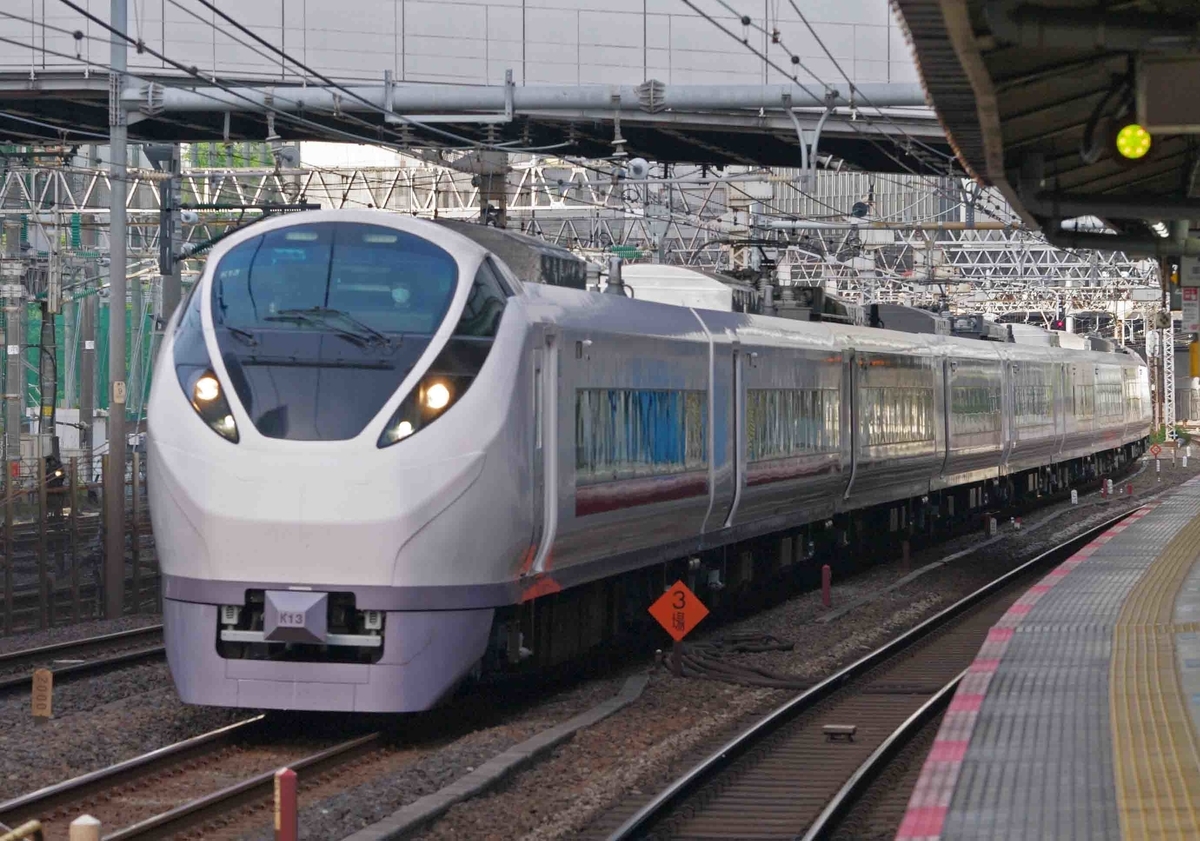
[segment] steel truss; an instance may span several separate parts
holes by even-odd
[[[955,179],[824,171],[811,191],[799,190],[799,170],[728,169],[723,175],[677,165],[664,177],[636,181],[610,175],[610,165],[513,155],[506,199],[509,224],[583,253],[620,246],[663,261],[719,270],[747,269],[774,262],[782,283],[827,283],[832,290],[865,301],[894,301],[1005,313],[1092,310],[1130,299],[1132,289],[1158,287],[1158,270],[1153,261],[1127,259],[1120,253],[1068,251],[1051,247],[1038,235],[1024,230],[998,194],[976,190]],[[180,190],[183,205],[202,206],[197,223],[183,225],[183,243],[201,243],[256,217],[263,205],[308,201],[329,208],[375,207],[427,217],[476,218],[481,214],[479,180],[453,162],[406,159],[395,168],[185,169]],[[68,229],[72,213],[99,232],[99,251],[105,250],[108,182],[104,169],[71,167],[8,169],[0,179],[0,217],[24,216],[34,248],[47,237],[47,213],[58,213],[53,224]],[[158,246],[160,173],[131,168],[128,195],[131,256],[135,274],[151,270]],[[844,222],[856,201],[869,205],[871,216],[896,226],[886,230],[850,228],[787,233],[761,230],[755,223],[760,218],[815,217]],[[1010,226],[1000,230],[931,230],[928,223],[997,219]],[[81,255],[66,250],[63,266],[77,266]]]

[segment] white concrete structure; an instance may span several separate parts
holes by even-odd
[[[399,81],[503,85],[506,70],[513,70],[515,84],[637,84],[651,77],[670,84],[779,83],[787,79],[679,0],[288,0],[259,0],[241,3],[221,2],[224,11],[314,69],[344,81],[378,82],[386,69]],[[129,32],[156,50],[205,72],[254,80],[303,81],[302,73],[246,38],[194,0],[130,0]],[[887,0],[804,0],[799,6],[826,47],[854,82],[917,82],[917,73],[907,44]],[[82,24],[83,40],[76,41],[71,32],[81,27],[80,17],[59,2],[12,1],[6,9],[31,21],[0,17],[0,35],[30,44],[28,49],[0,42],[0,73],[40,74],[82,70],[83,60],[108,63],[108,33],[90,21]],[[801,84],[845,81],[789,3],[737,0],[730,4],[753,21],[747,28],[715,0],[695,0],[698,7],[780,65],[790,68],[790,52],[798,55],[807,71],[797,68]],[[130,50],[129,72],[164,72],[160,61]],[[108,3],[92,2],[88,10],[107,19]],[[780,43],[773,43],[769,33],[777,29]]]

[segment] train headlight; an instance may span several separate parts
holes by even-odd
[[[203,403],[209,402],[218,398],[221,393],[219,381],[215,377],[210,374],[206,373],[197,380],[193,388],[193,397],[195,401]]]
[[[197,413],[217,434],[234,443],[238,443],[239,437],[236,423],[219,381],[210,368],[194,375],[189,387],[184,390],[190,394],[192,407]]]
[[[427,386],[424,390],[424,403],[427,408],[431,410],[438,411],[445,409],[451,401],[452,397],[450,390],[444,382],[436,381]]]
[[[445,413],[466,390],[473,378],[461,376],[426,375],[403,401],[385,428],[377,443],[379,447],[387,447],[411,436]]]

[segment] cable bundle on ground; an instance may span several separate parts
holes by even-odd
[[[742,686],[799,690],[807,688],[811,682],[792,675],[773,671],[764,667],[730,662],[727,658],[731,655],[793,650],[794,644],[765,633],[742,632],[715,639],[680,645],[681,668],[683,676],[717,680]]]

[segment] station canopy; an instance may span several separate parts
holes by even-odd
[[[1200,172],[1200,4],[1194,0],[1134,0],[1130,3],[1092,0],[896,0],[913,42],[921,76],[960,162],[978,180],[998,187],[1027,222],[1040,226],[1054,244],[1069,247],[1091,247],[1142,255],[1171,256],[1200,254],[1200,238],[1189,235],[1189,221],[1200,220],[1197,177]]]

